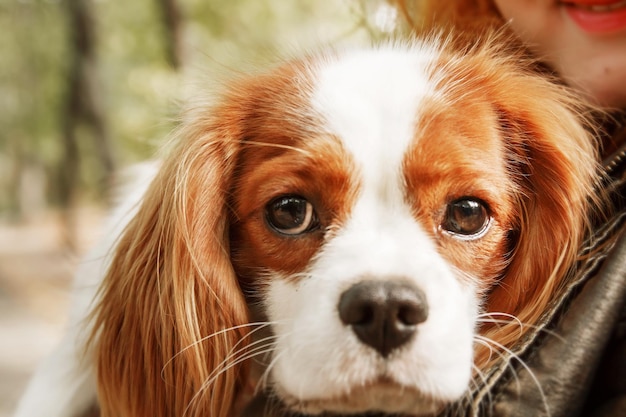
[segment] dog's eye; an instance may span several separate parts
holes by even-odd
[[[456,235],[466,238],[476,238],[481,236],[487,229],[490,223],[490,217],[485,203],[475,198],[468,197],[456,200],[448,204],[446,210],[446,216],[442,225],[445,230]]]
[[[280,233],[287,235],[298,235],[313,230],[318,224],[318,219],[312,204],[301,196],[282,196],[271,201],[266,208],[266,218],[270,226]]]

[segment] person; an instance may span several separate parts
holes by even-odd
[[[626,4],[619,0],[459,0],[454,1],[418,0],[423,6],[421,13],[422,29],[449,27],[457,28],[475,24],[508,25],[536,55],[550,66],[569,84],[584,91],[591,100],[602,106],[616,110],[626,108]]]
[[[500,28],[513,32],[536,58],[565,83],[578,90],[594,105],[600,106],[609,113],[600,139],[602,162],[607,178],[597,191],[609,197],[613,206],[608,217],[596,222],[590,240],[593,244],[580,252],[586,255],[566,288],[545,314],[544,321],[477,382],[471,396],[448,410],[451,415],[502,416],[531,416],[548,415],[552,417],[587,416],[626,416],[626,235],[624,231],[626,162],[626,0],[398,0],[398,6],[412,29],[419,32],[435,30],[466,31],[477,26]]]

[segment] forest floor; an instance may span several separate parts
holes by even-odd
[[[82,254],[98,237],[102,220],[102,210],[90,207],[77,210],[75,218],[76,232],[76,250],[67,249],[63,224],[58,213],[47,213],[34,220],[20,223],[0,223],[0,417],[10,416],[35,367],[58,343],[66,323],[69,305],[69,290],[73,274]]]

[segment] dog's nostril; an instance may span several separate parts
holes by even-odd
[[[401,305],[398,310],[397,316],[397,320],[401,323],[407,325],[415,325],[425,321],[427,317],[427,310],[425,309],[423,304],[419,303],[410,302],[406,305]]]
[[[351,307],[347,313],[346,317],[349,322],[354,325],[368,325],[368,323],[372,323],[376,318],[376,311],[378,308],[375,304],[371,303],[360,303]]]
[[[384,357],[388,356],[390,352],[409,341],[416,331],[417,325],[425,321],[428,316],[428,305],[424,293],[419,289],[407,283],[388,281],[363,281],[346,290],[341,296],[338,308],[340,318],[344,324],[349,325],[360,340],[375,349]]]

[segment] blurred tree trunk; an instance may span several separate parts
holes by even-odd
[[[158,0],[158,4],[164,28],[164,40],[167,60],[171,67],[178,70],[182,65],[183,61],[182,38],[182,21],[180,8],[177,0]]]
[[[115,162],[105,120],[98,80],[96,52],[95,27],[94,27],[90,0],[67,0],[66,7],[70,38],[70,63],[68,73],[68,88],[62,117],[63,125],[63,156],[60,169],[59,198],[64,211],[64,218],[67,234],[66,242],[71,249],[75,247],[75,237],[74,212],[78,188],[80,184],[80,154],[76,128],[83,124],[91,130],[102,175],[100,194],[106,195],[109,181],[115,168]]]

